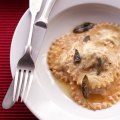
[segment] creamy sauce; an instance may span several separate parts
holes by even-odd
[[[59,80],[55,80],[57,84],[61,89],[68,97],[73,98],[71,96],[71,92],[70,85],[69,84]],[[89,98],[88,99],[89,102],[94,103],[101,103],[101,101],[105,100],[105,97],[101,96],[103,95],[97,94],[90,94]],[[82,92],[80,96],[81,96],[81,99],[83,99]],[[78,89],[81,91],[81,90],[79,87]],[[106,99],[106,101],[107,101],[107,100]]]
[[[58,85],[67,96],[71,98],[71,94],[70,85],[69,84],[59,80],[55,80]]]
[[[108,87],[109,91],[105,96],[101,94],[90,94],[89,98],[87,100],[90,102],[88,103],[92,103],[96,104],[94,103],[101,104],[102,101],[107,102],[111,101],[110,97],[111,99],[111,95],[113,95],[115,91],[116,94],[116,91],[120,91],[117,89],[120,89],[119,85],[117,85],[119,86],[115,85],[120,83],[113,83],[112,85],[114,86],[109,87],[111,86]],[[55,80],[57,84],[65,94],[69,97],[74,100],[71,96],[71,91],[69,83],[65,83],[65,82],[59,80]],[[79,91],[79,98],[83,100],[83,94],[82,96],[81,88],[80,87],[75,85],[76,87],[76,88],[75,92],[78,93]]]

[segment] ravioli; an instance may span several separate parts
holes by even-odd
[[[48,52],[48,62],[49,68],[53,76],[58,80],[63,81],[70,85],[71,90],[70,92],[72,97],[74,101],[81,105],[90,109],[97,110],[98,110],[110,107],[110,106],[120,100],[120,76],[119,72],[120,68],[120,26],[116,24],[112,23],[103,23],[93,24],[89,23],[85,24],[84,22],[84,25],[81,25],[71,32],[70,32],[55,40],[50,47],[49,51]],[[85,83],[83,88],[83,80],[86,75],[89,82],[89,84]],[[89,25],[93,25],[90,28]],[[82,26],[82,29],[78,28]],[[87,95],[87,97],[84,96]],[[78,32],[73,32],[76,31]]]

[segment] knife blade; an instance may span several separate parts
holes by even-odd
[[[33,46],[32,56],[34,60],[35,61],[36,61],[39,53],[40,49],[41,46],[43,41],[41,40],[43,40],[45,35],[46,29],[35,27],[34,29],[33,40],[35,41],[32,46]],[[13,89],[14,85],[14,79],[13,79],[9,87],[3,100],[2,105],[3,109],[9,109],[13,106],[14,106],[15,103],[13,101],[13,91],[14,87]],[[39,41],[35,38],[39,38],[40,40]],[[43,34],[38,34],[41,33]]]
[[[14,80],[12,80],[12,81],[5,96],[2,103],[2,107],[5,109],[9,109],[10,108],[14,105],[13,98],[13,94],[14,84]]]

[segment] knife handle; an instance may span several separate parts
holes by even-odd
[[[13,93],[14,85],[14,81],[13,79],[6,94],[3,100],[2,105],[3,109],[7,109],[11,108],[14,104],[13,99]]]
[[[49,15],[56,1],[57,0],[47,0],[45,7],[40,17],[36,23],[35,25],[45,28],[47,28],[48,20]]]

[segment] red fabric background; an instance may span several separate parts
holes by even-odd
[[[28,7],[28,0],[0,0],[0,120],[38,120],[33,115],[26,107],[23,103],[19,103],[15,104],[15,105],[12,109],[8,110],[3,110],[1,105],[5,94],[9,86],[12,79],[10,69],[9,59],[10,51],[10,46],[13,34],[17,24],[19,20],[25,11]]]

